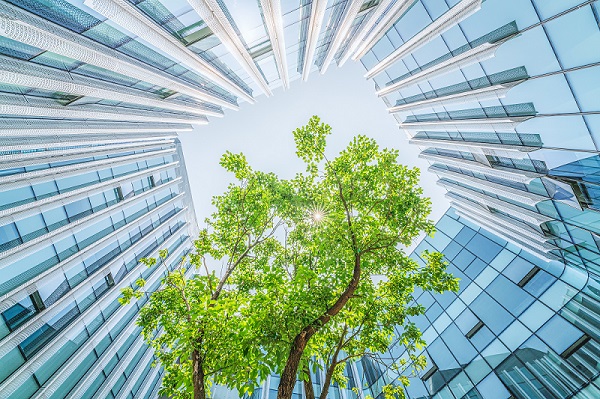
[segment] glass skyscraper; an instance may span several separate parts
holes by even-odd
[[[165,271],[164,265],[147,268],[137,261],[169,247],[166,268],[178,267],[181,256],[189,251],[197,229],[178,133],[209,121],[290,83],[352,60],[361,62],[379,97],[443,185],[453,207],[439,223],[436,237],[424,239],[413,256],[430,247],[443,252],[461,281],[460,294],[421,295],[419,301],[430,309],[417,323],[425,333],[429,366],[406,391],[411,398],[600,398],[596,380],[599,374],[600,264],[600,5],[594,0],[0,0],[0,398],[155,398],[162,371],[148,367],[153,360],[133,322],[144,299],[129,307],[118,306],[119,290],[143,275],[154,289]],[[397,377],[364,359],[348,367],[349,389],[332,388],[330,398],[353,399],[355,386],[363,394],[381,395],[381,384]],[[252,399],[271,399],[278,379],[274,375]],[[402,346],[393,346],[389,358],[402,357]],[[302,384],[297,385],[295,396],[302,397]],[[319,392],[319,375],[312,378]],[[232,394],[216,391],[216,398]]]
[[[120,288],[133,286],[139,277],[147,278],[151,290],[156,289],[167,268],[172,269],[180,265],[182,256],[188,252],[197,229],[179,142],[174,133],[59,135],[22,137],[18,128],[10,134],[0,136],[0,298],[0,396],[4,398],[42,398],[91,397],[97,392],[107,397],[154,397],[161,370],[149,367],[153,359],[152,351],[147,348],[133,321],[147,297],[132,306],[124,307],[119,305]],[[150,268],[138,262],[142,257],[156,257],[159,249],[168,248],[170,256],[163,262]]]
[[[428,345],[424,352],[429,364],[418,376],[411,376],[407,395],[412,398],[568,398],[596,398],[600,396],[598,381],[598,361],[600,354],[600,321],[597,316],[600,284],[597,278],[583,270],[573,268],[556,261],[547,262],[460,216],[457,211],[450,209],[436,225],[437,232],[433,238],[425,238],[414,251],[411,257],[422,263],[419,254],[426,250],[443,252],[449,262],[449,271],[461,279],[459,292],[440,295],[421,293],[416,300],[428,308],[426,314],[412,319],[423,332]],[[379,385],[393,381],[398,375],[378,367],[376,381],[365,381],[376,393]],[[387,357],[390,361],[405,357],[402,346],[392,346]]]
[[[450,263],[450,271],[461,278],[461,293],[434,297],[424,292],[417,301],[429,308],[426,315],[415,321],[424,332],[428,369],[412,380],[407,395],[412,398],[599,398],[598,307],[599,243],[600,226],[597,199],[600,128],[598,90],[600,86],[600,55],[587,46],[600,41],[599,4],[593,1],[425,1],[415,2],[361,59],[380,96],[400,126],[431,164],[429,171],[437,174],[453,208],[438,224],[438,234],[421,242],[413,255],[417,260],[421,250],[434,249],[443,252]],[[380,380],[370,382],[375,396],[382,381],[393,381],[394,375],[384,373]],[[401,346],[391,347],[390,358],[403,357]]]
[[[597,210],[593,205],[594,190],[587,184],[578,184],[594,174],[594,161],[600,144],[600,122],[597,92],[600,82],[600,56],[587,46],[600,43],[599,4],[593,1],[464,1],[444,5],[433,1],[416,2],[361,60],[367,69],[366,76],[374,79],[378,94],[414,144],[422,149],[421,156],[431,162],[430,171],[440,176],[439,184],[448,190],[448,198],[458,213],[546,260],[556,260],[598,272],[600,263],[597,241],[600,227]]]

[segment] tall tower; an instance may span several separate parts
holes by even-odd
[[[150,368],[154,356],[144,343],[134,319],[147,297],[127,307],[120,306],[118,299],[122,287],[133,287],[140,276],[148,280],[149,291],[156,289],[166,271],[181,266],[181,258],[189,252],[198,230],[179,143],[174,133],[101,133],[105,127],[114,130],[114,126],[86,124],[84,128],[97,130],[96,134],[81,134],[58,121],[19,122],[3,120],[0,124],[0,293],[0,396],[4,398],[125,397],[155,397],[161,374],[160,368]],[[170,255],[161,263],[148,268],[138,260],[145,257],[157,257],[158,250],[167,248]]]
[[[598,280],[593,274],[560,263],[539,258],[462,217],[451,208],[436,225],[437,232],[433,238],[427,237],[416,248],[411,256],[422,264],[420,254],[426,250],[443,252],[449,264],[448,271],[460,278],[460,292],[440,295],[426,292],[415,295],[416,301],[428,309],[424,315],[411,319],[421,330],[428,344],[423,353],[428,359],[427,368],[416,375],[405,374],[411,379],[407,392],[409,398],[549,398],[572,397],[592,398],[600,396],[600,389],[595,382],[598,372],[596,360],[600,355],[600,336],[598,332]],[[391,369],[378,367],[375,381],[362,380],[374,395],[383,383],[393,383],[399,375]],[[384,358],[391,364],[405,355],[402,344],[394,344]]]

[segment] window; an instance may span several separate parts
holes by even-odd
[[[523,287],[529,282],[533,279],[533,277],[540,271],[540,267],[534,266],[518,283],[517,285],[522,288]]]
[[[577,351],[583,346],[591,339],[588,335],[584,334],[568,348],[563,352],[559,355],[565,359],[569,357]]]
[[[23,241],[27,241],[45,233],[48,231],[44,220],[41,214],[35,214],[24,219],[18,220],[16,224]]]
[[[470,339],[478,332],[479,332],[484,325],[484,324],[480,319],[465,335],[466,337]]]
[[[134,188],[132,184],[133,183],[127,182],[125,183],[123,183],[121,187],[119,187],[121,190],[121,192],[123,199],[132,197],[135,193],[134,192]]]
[[[123,191],[121,187],[119,186],[114,189],[116,197],[117,197],[118,201],[123,201],[124,199]]]
[[[32,201],[35,197],[31,187],[30,186],[22,187],[6,191],[0,192],[0,209],[6,209],[16,205]]]
[[[569,356],[587,342],[587,335],[558,315],[556,315],[543,326],[539,329],[537,335],[550,347],[557,353],[566,358]]]
[[[34,184],[32,187],[35,194],[35,198],[39,200],[40,199],[45,198],[58,193],[58,189],[56,184],[54,180],[52,181]]]
[[[109,287],[115,286],[114,285],[115,283],[113,278],[112,273],[108,273],[105,277],[106,282]]]
[[[499,303],[509,310],[513,315],[518,316],[535,300],[530,295],[503,276],[500,275],[489,285],[486,291],[490,295]]]
[[[32,317],[34,316],[37,310],[32,301],[31,296],[23,299],[0,314],[10,331],[13,331]]]
[[[14,223],[7,224],[9,225],[0,226],[0,251],[4,251],[14,247],[22,243],[21,239]]]
[[[68,223],[68,219],[64,207],[61,206],[56,208],[48,210],[44,210],[42,213],[46,224],[48,226],[49,230],[53,230]]]
[[[432,364],[430,368],[425,372],[421,378],[421,380],[426,381],[430,379],[438,370],[438,367],[432,361]]]
[[[91,206],[89,199],[87,197],[65,205],[65,209],[69,219],[72,222],[76,220],[80,219],[92,213]]]
[[[38,291],[36,290],[29,296],[31,300],[36,311],[39,312],[45,309],[46,307],[44,304]]]

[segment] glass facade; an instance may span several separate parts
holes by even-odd
[[[433,238],[427,236],[410,255],[419,262],[423,262],[419,255],[426,250],[443,252],[449,264],[449,271],[460,278],[460,292],[435,295],[426,292],[416,296],[416,301],[428,308],[425,315],[410,319],[421,329],[428,344],[424,352],[428,360],[427,368],[416,375],[406,374],[411,380],[407,392],[409,398],[564,398],[571,397],[592,398],[600,395],[598,358],[600,354],[597,313],[599,300],[598,277],[583,270],[572,268],[559,262],[543,260],[461,217],[451,208],[436,225],[437,232]],[[399,376],[393,371],[380,367],[377,371],[375,382],[364,381],[370,388],[369,392],[376,396],[380,385],[394,382]],[[385,357],[391,363],[406,356],[401,345],[393,345]]]
[[[361,60],[385,105],[414,145],[420,147],[421,157],[429,161],[453,208],[438,222],[436,237],[424,239],[413,253],[415,260],[424,249],[442,251],[450,264],[450,271],[461,280],[459,293],[434,296],[424,292],[417,301],[428,308],[426,315],[413,320],[425,334],[428,367],[416,376],[410,376],[409,398],[598,398],[598,295],[600,215],[597,208],[598,134],[596,119],[600,103],[594,94],[598,89],[598,55],[587,46],[600,40],[598,3],[594,1],[467,1],[420,1],[412,3]],[[381,370],[370,391],[376,397],[380,384],[394,382],[399,377],[388,370]],[[401,346],[391,347],[389,359],[402,359],[405,354]]]
[[[119,288],[133,284],[139,275],[158,285],[160,270],[139,268],[138,259],[169,247],[168,267],[175,267],[175,258],[188,251],[197,228],[177,134],[237,106],[315,72],[324,73],[330,65],[360,60],[379,97],[445,189],[453,208],[439,223],[437,236],[423,240],[417,250],[432,248],[443,252],[462,281],[460,294],[435,297],[423,294],[418,300],[430,310],[416,321],[426,334],[429,367],[410,384],[410,398],[599,398],[597,387],[599,290],[595,288],[600,274],[600,77],[600,4],[595,0],[9,0],[0,2],[0,362],[0,398],[154,398],[161,370],[148,368],[154,359],[140,340],[133,320],[144,299],[126,310],[116,304]],[[333,386],[328,397],[349,399],[368,393],[379,397],[383,385],[398,377],[365,359],[347,367],[348,389]],[[252,399],[273,398],[279,377],[273,375]],[[401,346],[390,347],[390,359],[403,357]],[[314,374],[315,391],[319,393],[322,375]],[[303,397],[302,383],[297,385],[294,396]],[[216,397],[234,397],[219,388]]]
[[[596,273],[600,272],[600,250],[597,244],[600,225],[595,200],[594,170],[597,160],[599,131],[596,119],[600,104],[592,95],[600,86],[597,78],[599,57],[586,46],[600,40],[598,3],[594,1],[423,1],[414,3],[361,59],[380,96],[412,143],[421,147],[421,157],[431,161],[430,170],[438,175],[440,185],[448,190],[448,197],[459,214],[546,260],[555,260]]]
[[[155,396],[160,370],[150,367],[154,356],[144,343],[133,321],[147,297],[129,307],[121,307],[118,301],[121,287],[134,286],[137,279],[143,276],[155,290],[167,268],[180,267],[180,258],[190,250],[197,228],[179,141],[173,133],[152,137],[125,134],[113,135],[54,136],[50,139],[13,136],[0,137],[0,311],[0,398],[56,398],[75,397],[90,398],[101,391],[106,398]],[[157,256],[158,249],[169,249],[169,258],[149,268],[138,262],[140,258]]]

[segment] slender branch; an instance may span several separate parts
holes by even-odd
[[[384,245],[380,245],[375,247],[369,247],[368,244],[363,252],[368,253],[381,249],[390,247],[391,246],[395,246],[398,240],[402,238],[407,228],[412,225],[412,218],[414,215],[412,208],[409,215],[410,218],[403,227],[397,235],[390,239],[390,243]],[[372,240],[372,242],[377,242],[377,240]]]
[[[192,323],[191,312],[191,307],[186,295],[184,287],[181,287],[176,284],[175,284],[167,278],[166,281],[167,285],[169,285],[178,291],[186,307],[187,313],[186,311],[186,316],[187,322],[191,324]],[[183,272],[182,274],[181,269],[179,269],[180,274],[183,278],[184,277]]]
[[[359,353],[355,354],[349,355],[344,358],[338,360],[337,363],[338,364],[342,363],[354,358],[360,357],[365,355],[365,353]]]
[[[352,227],[351,212],[348,204],[345,198],[343,189],[343,185],[335,169],[331,163],[324,154],[324,158],[326,161],[326,163],[330,165],[330,169],[336,179],[338,187],[338,192],[346,213],[347,224],[349,229],[350,237],[351,235],[352,246],[355,253],[357,252],[357,241],[354,233]]]
[[[206,257],[202,256],[202,260],[206,273],[209,285],[210,293],[211,291],[211,297],[214,293],[214,289],[212,283],[212,279],[211,281],[210,275],[206,261]]]
[[[337,344],[335,348],[335,351],[330,361],[330,363],[326,373],[325,380],[323,384],[323,389],[320,396],[320,399],[325,399],[327,396],[332,377],[336,367],[338,363],[337,359],[341,350],[342,350],[344,338],[348,330],[347,324],[344,324],[344,327]]]

